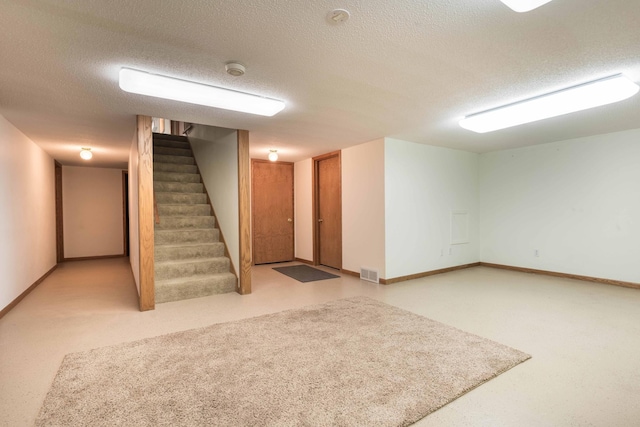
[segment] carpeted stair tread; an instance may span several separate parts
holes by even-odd
[[[188,142],[188,138],[186,136],[180,135],[175,135],[163,133],[153,133],[153,139],[154,143],[157,141],[171,141]]]
[[[195,165],[195,161],[193,157],[178,156],[172,155],[154,154],[154,163],[165,163],[182,164]]]
[[[196,183],[200,183],[201,181],[200,175],[196,173],[186,173],[166,172],[162,172],[156,171],[153,176],[154,182],[169,182]]]
[[[154,190],[156,193],[160,192],[183,193],[204,193],[204,185],[201,183],[190,183],[176,182],[154,181]]]
[[[171,216],[161,217],[160,222],[155,224],[155,230],[168,229],[176,230],[181,229],[200,229],[215,228],[215,217],[210,215],[208,216]]]
[[[163,245],[155,245],[155,262],[174,261],[181,260],[222,257],[225,255],[225,248],[223,242],[214,242],[210,243],[190,243]]]
[[[215,228],[210,229],[201,229],[179,230],[155,230],[154,236],[156,245],[190,243],[207,243],[219,241],[219,230]]]
[[[171,147],[155,146],[154,144],[154,154],[162,155],[181,156],[190,157],[194,157],[190,148],[179,148]]]
[[[186,193],[164,192],[156,192],[156,204],[207,204],[207,198],[205,193]]]
[[[195,164],[189,165],[185,164],[167,163],[162,163],[154,162],[154,174],[157,172],[165,172],[188,173],[193,173],[193,174],[197,173],[197,167]]]
[[[175,216],[208,216],[212,215],[210,205],[206,204],[190,204],[186,205],[182,204],[157,203],[158,211],[161,218]]]
[[[188,141],[175,141],[163,139],[162,140],[158,140],[154,139],[153,143],[154,147],[154,151],[156,147],[178,148],[185,149],[191,149],[190,145]]]
[[[225,257],[216,257],[214,258],[188,259],[184,260],[173,260],[157,262],[154,267],[156,280],[161,280],[186,277],[197,275],[204,275],[224,273],[229,271],[230,260]]]
[[[156,303],[160,303],[202,297],[217,294],[236,291],[237,280],[234,274],[227,272],[218,274],[204,275],[198,275],[174,279],[156,280],[155,284],[156,292]]]

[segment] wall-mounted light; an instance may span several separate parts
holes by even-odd
[[[268,158],[269,160],[274,162],[278,160],[278,155],[277,150],[273,149],[271,149],[268,155]]]
[[[551,1],[552,0],[501,0],[503,3],[513,10],[517,12],[527,12],[537,8]]]
[[[588,109],[624,100],[636,94],[640,88],[638,85],[621,74],[616,75],[571,87],[479,113],[467,116],[459,122],[460,127],[479,133],[488,132]]]
[[[119,75],[119,85],[122,90],[133,93],[201,105],[265,116],[273,116],[285,108],[285,102],[260,96],[169,77],[128,68],[121,68]]]
[[[85,160],[89,160],[93,157],[92,156],[91,148],[87,148],[83,147],[80,152],[80,157]]]

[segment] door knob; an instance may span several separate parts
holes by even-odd
[[[321,223],[323,222],[323,219],[318,219],[318,222]]]
[[[287,220],[288,222],[292,222],[293,221],[292,218],[288,218]]]

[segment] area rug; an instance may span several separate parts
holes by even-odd
[[[528,359],[529,355],[503,345],[365,297],[355,297],[309,307],[195,329],[69,355],[65,357],[37,418],[36,426],[105,426],[124,425],[149,426],[400,426],[410,425],[475,387]]]
[[[296,266],[278,267],[274,267],[273,269],[298,281],[304,283],[341,277],[306,265],[294,265]]]

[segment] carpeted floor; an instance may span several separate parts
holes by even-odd
[[[324,425],[361,426],[407,426],[486,381],[528,359],[528,354],[365,297],[356,297],[314,306],[181,332],[65,356],[35,425],[88,425],[97,426],[126,425],[147,426],[166,425],[273,426]]]

